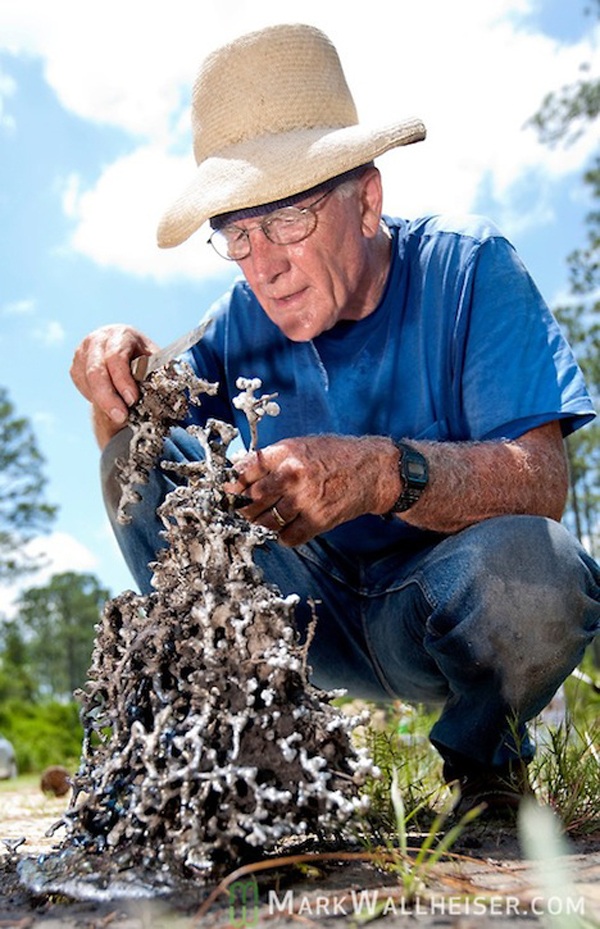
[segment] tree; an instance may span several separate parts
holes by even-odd
[[[13,622],[19,631],[25,647],[24,657],[31,677],[36,681],[38,696],[63,699],[68,698],[85,683],[90,662],[96,625],[99,621],[102,608],[111,593],[100,585],[98,579],[93,574],[66,572],[52,576],[47,586],[30,588],[24,591],[17,602],[17,613]],[[13,629],[13,643],[19,638]]]
[[[6,621],[0,627],[0,706],[4,705],[11,700],[20,700],[30,703],[35,701],[37,690],[35,682],[30,671],[26,644],[21,631],[14,621]]]
[[[600,157],[596,157],[583,175],[593,205],[585,220],[585,243],[567,256],[571,301],[555,309],[555,314],[564,328],[586,377],[587,384],[597,401],[600,397]],[[570,492],[567,519],[576,533],[593,555],[597,555],[600,496],[600,426],[594,424],[568,438],[567,447],[570,466]],[[551,145],[571,143],[600,116],[600,79],[590,76],[590,67],[585,63],[581,69],[583,78],[546,95],[539,110],[530,122],[538,131],[541,141]],[[593,4],[586,12],[600,19],[600,0],[593,0]]]
[[[12,580],[16,577],[39,566],[39,560],[27,555],[25,549],[26,543],[39,533],[47,530],[55,514],[55,508],[42,501],[46,480],[42,472],[44,461],[38,449],[33,431],[27,419],[18,417],[5,389],[0,387],[0,583]]]
[[[574,141],[600,114],[600,79],[588,76],[591,70],[589,63],[582,63],[580,69],[584,77],[547,94],[542,102],[540,109],[532,118],[530,122],[538,131],[541,141],[547,144],[554,144],[561,140]],[[583,11],[588,15],[600,19],[600,0],[591,0],[591,5]]]

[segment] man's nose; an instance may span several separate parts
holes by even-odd
[[[268,239],[262,228],[258,227],[250,231],[249,235],[251,246],[251,251],[247,261],[252,262],[252,269],[255,276],[262,283],[273,281],[280,274],[289,269],[290,265],[286,246],[278,245]]]

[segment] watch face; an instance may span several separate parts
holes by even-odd
[[[427,475],[426,469],[423,462],[408,456],[406,463],[406,469],[409,479],[418,481],[422,481],[426,479]]]
[[[404,512],[416,503],[427,486],[428,480],[428,466],[425,457],[419,452],[398,441],[396,444],[400,452],[399,462],[400,474],[403,484],[403,489],[398,499],[390,511],[390,514]]]
[[[421,454],[412,449],[408,452],[403,453],[403,468],[407,483],[414,488],[422,489],[427,485],[428,477],[428,473],[427,462]]]

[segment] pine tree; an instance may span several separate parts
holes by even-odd
[[[43,497],[46,480],[43,474],[44,460],[38,449],[34,434],[28,419],[17,416],[6,389],[0,387],[0,583],[12,581],[18,576],[39,567],[39,560],[32,558],[26,551],[26,545],[34,536],[48,530],[55,513],[55,508],[44,502]]]

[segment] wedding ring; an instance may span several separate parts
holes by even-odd
[[[271,512],[278,525],[280,529],[286,526],[286,521],[283,519],[276,506],[275,505],[271,507]]]

